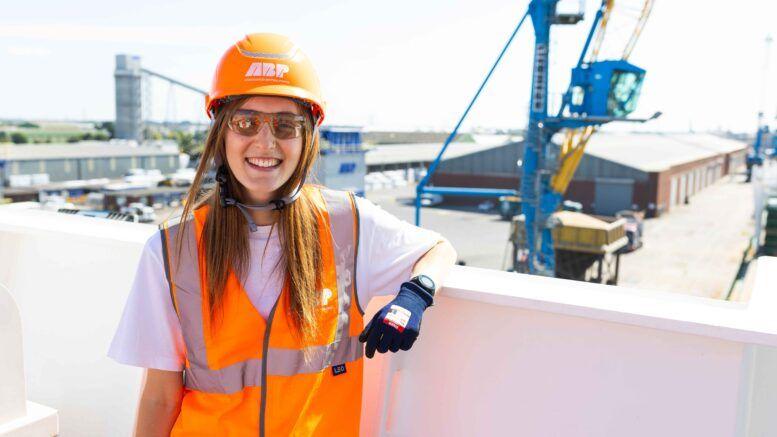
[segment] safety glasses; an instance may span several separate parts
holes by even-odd
[[[257,134],[261,129],[264,124],[268,125],[271,133],[276,138],[280,140],[285,140],[297,138],[303,133],[305,116],[288,113],[266,113],[250,110],[239,109],[235,113],[230,119],[228,123],[229,128],[236,133],[243,136],[252,136]]]

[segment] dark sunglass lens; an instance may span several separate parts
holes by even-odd
[[[243,115],[236,115],[232,120],[231,125],[234,130],[238,133],[242,135],[252,135],[256,133],[259,122],[253,118]]]
[[[291,139],[297,137],[297,129],[296,125],[292,122],[284,121],[280,121],[275,127],[275,136],[279,139]]]

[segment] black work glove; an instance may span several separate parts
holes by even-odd
[[[432,297],[417,284],[410,282],[406,282],[401,285],[400,290],[396,297],[379,311],[375,315],[359,336],[359,341],[366,342],[365,354],[368,358],[372,358],[376,350],[380,353],[393,352],[400,350],[409,350],[412,346],[419,334],[423,311],[432,304]]]

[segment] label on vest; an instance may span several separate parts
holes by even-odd
[[[344,364],[339,364],[341,365],[336,365],[332,367],[332,372],[334,376],[337,376],[341,374],[346,373],[346,365]]]
[[[400,332],[402,332],[408,324],[411,313],[410,311],[402,307],[395,305],[391,305],[390,309],[386,315],[383,320],[384,323],[395,328]]]
[[[321,306],[327,306],[328,302],[331,297],[332,299],[333,293],[330,289],[326,288],[325,287],[322,291],[322,295]]]

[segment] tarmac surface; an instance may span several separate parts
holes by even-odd
[[[720,299],[725,299],[739,269],[743,254],[753,233],[753,190],[751,184],[745,184],[743,175],[724,178],[691,197],[689,204],[677,206],[659,218],[645,220],[644,246],[636,251],[621,256],[619,285],[681,293]],[[438,207],[422,208],[422,226],[439,232],[449,239],[459,253],[459,259],[470,266],[506,270],[509,254],[507,244],[509,223],[500,219],[496,212],[487,213]],[[389,212],[411,223],[414,219],[414,190],[411,186],[393,189],[367,192],[368,198]]]
[[[620,285],[675,292],[721,299],[725,299],[740,267],[744,251],[747,249],[754,230],[753,211],[754,206],[752,185],[744,183],[744,176],[737,175],[730,178],[725,178],[693,196],[688,205],[677,206],[662,217],[645,221],[645,243],[642,248],[621,258]]]
[[[455,209],[447,206],[441,207],[422,207],[421,218],[421,226],[436,231],[448,239],[456,249],[459,255],[459,259],[469,266],[503,270],[507,270],[509,254],[508,240],[510,224],[500,218],[496,212],[485,213],[463,208]],[[397,188],[366,192],[366,198],[380,206],[388,212],[410,223],[414,223],[415,211],[415,186]]]

